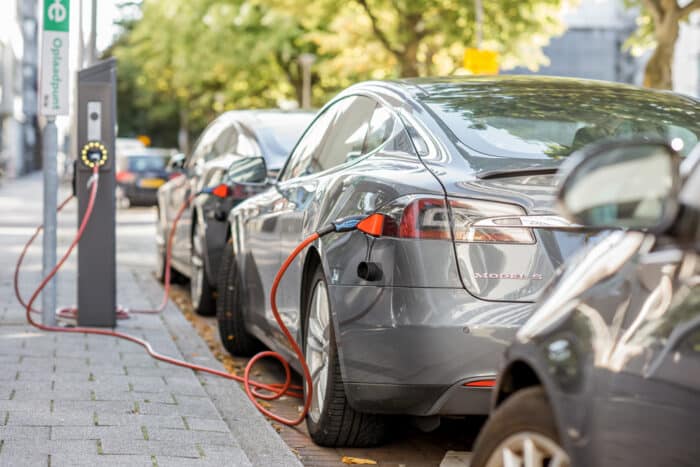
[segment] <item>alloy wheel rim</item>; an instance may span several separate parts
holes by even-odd
[[[535,432],[518,432],[505,439],[492,453],[486,465],[490,467],[570,467],[570,462],[569,456],[557,442],[546,436]]]
[[[195,305],[199,304],[201,297],[204,278],[203,276],[204,270],[202,262],[202,249],[201,240],[195,229],[193,240],[193,249],[191,257],[191,261],[193,272],[190,281],[190,292],[192,301]]]
[[[328,292],[324,281],[318,281],[313,290],[309,316],[308,329],[305,345],[305,353],[311,376],[313,389],[311,405],[309,411],[309,415],[314,422],[318,423],[325,404],[329,362],[330,332],[330,314]]]

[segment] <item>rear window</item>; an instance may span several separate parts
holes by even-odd
[[[683,142],[683,155],[687,154],[700,139],[700,105],[689,100],[672,94],[654,93],[636,89],[579,83],[554,86],[534,81],[530,85],[494,83],[489,86],[458,86],[450,96],[444,92],[424,98],[424,103],[465,146],[485,155],[533,159],[540,158],[560,159],[588,144],[604,138],[640,136],[660,137],[668,140],[677,139]]]
[[[259,133],[259,140],[266,154],[273,159],[279,159],[283,162],[291,152],[294,147],[306,128],[314,118],[314,114],[310,113],[292,113],[273,119],[269,118],[264,120],[264,124],[260,125],[256,128]]]
[[[162,156],[128,156],[128,170],[134,172],[157,171],[164,170],[167,162],[167,158]]]

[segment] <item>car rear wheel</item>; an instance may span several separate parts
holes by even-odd
[[[242,283],[234,256],[230,250],[230,245],[227,245],[221,264],[218,276],[218,284],[219,296],[217,302],[217,319],[221,342],[228,352],[237,356],[251,356],[258,352],[262,347],[259,341],[252,336],[246,331],[244,323],[242,292]]]
[[[474,467],[504,467],[512,465],[527,467],[570,467],[570,459],[560,442],[554,418],[544,390],[539,386],[525,389],[517,392],[504,402],[491,416],[482,430],[476,442],[473,459],[470,465]]]
[[[162,226],[161,216],[162,216],[161,210],[159,206],[156,207],[157,215],[157,221],[156,225],[157,231],[157,236],[159,237],[160,243],[156,242],[156,277],[160,283],[165,283],[166,269],[166,258],[168,238]],[[184,283],[184,277],[170,265],[170,283]]]
[[[166,254],[161,247],[157,246],[156,257],[156,277],[161,283],[165,283],[166,269]],[[171,269],[171,273],[170,278],[172,282],[172,267]]]
[[[166,252],[162,247],[157,246],[156,257],[156,277],[158,281],[164,284],[165,283],[166,261]],[[183,275],[172,266],[170,266],[170,283],[179,284],[186,284],[186,277]]]
[[[123,188],[117,185],[116,192],[116,204],[118,208],[128,209],[131,205],[131,201],[126,195]]]
[[[319,266],[313,276],[310,285],[305,316],[304,339],[304,351],[312,378],[313,389],[311,406],[306,420],[309,433],[314,442],[322,446],[339,447],[361,447],[377,445],[384,441],[386,432],[386,417],[374,414],[361,413],[354,410],[347,401],[339,363],[335,335],[331,321],[331,309],[326,281],[322,270]]]
[[[196,313],[206,316],[213,316],[216,312],[214,295],[209,283],[209,279],[207,276],[204,261],[204,251],[203,244],[204,240],[199,233],[199,228],[195,222],[192,240],[191,265],[190,290],[192,304]]]

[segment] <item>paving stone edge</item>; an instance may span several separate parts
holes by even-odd
[[[253,407],[244,391],[237,383],[210,375],[198,373],[198,378],[217,409],[253,465],[260,466],[301,466],[302,464],[263,415]],[[224,370],[223,365],[214,357],[206,344],[173,302],[169,301],[161,317],[170,334],[176,336],[175,344],[187,361],[217,369]],[[163,289],[148,272],[134,271],[138,283],[148,297],[159,297]]]

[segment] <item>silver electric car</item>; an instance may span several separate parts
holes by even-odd
[[[230,214],[230,245],[224,253],[217,313],[223,344],[234,354],[250,354],[262,343],[286,356],[298,367],[270,312],[269,291],[278,268],[295,246],[309,234],[344,216],[384,213],[386,221],[378,238],[358,231],[326,235],[297,258],[281,282],[277,299],[282,317],[303,346],[313,377],[313,402],[306,422],[313,440],[322,445],[370,445],[384,440],[387,413],[427,417],[423,426],[435,425],[443,415],[486,414],[500,356],[533,310],[533,304],[564,260],[585,244],[598,241],[601,236],[537,228],[543,225],[568,224],[553,211],[558,165],[573,151],[600,137],[644,134],[677,139],[690,148],[700,136],[699,103],[683,96],[615,84],[568,79],[503,76],[484,78],[427,79],[363,83],[347,89],[325,106],[304,133],[276,180],[265,181],[266,190],[234,207]],[[502,222],[519,222],[523,228],[498,228]]]
[[[242,110],[225,112],[205,129],[188,157],[177,156],[170,167],[172,180],[159,188],[157,201],[158,215],[156,241],[158,265],[156,271],[162,280],[165,276],[165,254],[170,230],[177,212],[193,193],[225,183],[263,181],[271,174],[276,174],[283,165],[293,146],[313,117],[312,112],[271,110]],[[253,188],[229,197],[220,197],[203,194],[196,197],[184,212],[173,236],[172,263],[173,270],[189,278],[192,304],[196,312],[203,315],[214,315],[217,279],[222,251],[226,241],[228,210],[243,198],[257,191]],[[265,169],[261,172],[256,169],[262,164]]]

